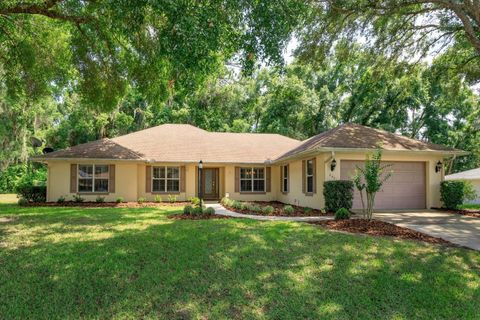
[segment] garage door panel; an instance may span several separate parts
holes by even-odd
[[[387,171],[392,171],[392,175],[385,183],[381,191],[376,194],[375,209],[424,209],[426,205],[425,165],[425,162],[382,162],[383,165],[390,165]],[[341,179],[350,179],[354,176],[356,167],[364,167],[364,161],[359,161],[341,160]],[[362,208],[359,192],[355,190],[354,195],[353,208],[358,209]]]

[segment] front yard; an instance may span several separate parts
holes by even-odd
[[[391,319],[424,318],[476,318],[480,309],[480,252],[415,242],[333,232],[310,224],[229,219],[191,221],[167,219],[168,214],[180,212],[181,208],[72,208],[22,207],[0,203],[0,318],[260,318],[387,318]]]

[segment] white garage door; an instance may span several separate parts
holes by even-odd
[[[425,162],[381,162],[384,164],[389,164],[393,165],[387,170],[393,170],[393,175],[385,182],[381,191],[377,193],[375,200],[375,209],[423,209],[426,207]],[[341,179],[350,180],[354,175],[356,166],[363,167],[365,161],[355,161],[341,160]],[[359,192],[355,190],[353,205],[354,210],[362,208]]]

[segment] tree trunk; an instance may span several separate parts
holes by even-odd
[[[360,191],[360,195],[362,206],[362,213],[364,218],[366,218],[366,211],[365,204],[363,196],[363,192],[362,190],[358,190]]]

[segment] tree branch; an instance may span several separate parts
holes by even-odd
[[[79,23],[84,23],[91,19],[89,17],[66,14],[53,8],[63,0],[48,0],[41,5],[37,4],[32,4],[28,5],[23,3],[12,7],[0,8],[0,15],[7,15],[23,14],[40,15],[48,17],[54,19],[72,22]]]

